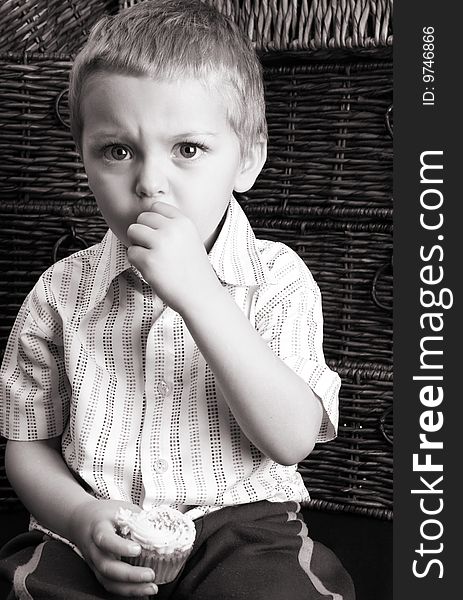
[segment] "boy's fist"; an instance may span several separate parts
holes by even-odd
[[[128,260],[137,268],[159,297],[172,308],[180,313],[190,304],[194,302],[201,306],[201,300],[208,292],[219,284],[218,280],[207,256],[206,250],[194,223],[173,206],[162,202],[155,202],[150,211],[141,213],[134,224],[130,225],[127,231],[128,238],[132,245],[128,249]]]
[[[71,539],[78,548],[89,565],[94,572],[97,579],[106,590],[112,593],[128,597],[147,596],[156,594],[158,590],[157,586],[153,583],[155,574],[150,568],[134,566],[122,561],[120,557],[133,557],[138,555],[141,550],[140,546],[116,534],[115,527],[115,516],[119,507],[135,509],[133,505],[127,502],[112,500],[102,500],[94,499],[79,505],[72,515],[70,521]]]

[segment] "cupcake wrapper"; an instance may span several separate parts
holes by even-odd
[[[141,566],[153,569],[155,574],[155,584],[161,584],[168,583],[174,580],[181,570],[184,565],[189,554],[189,551],[181,553],[171,554],[166,556],[154,553],[153,551],[142,549],[141,553],[136,557],[131,557],[126,559],[127,562],[135,566]]]

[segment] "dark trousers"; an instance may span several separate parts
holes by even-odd
[[[197,533],[192,552],[181,573],[173,582],[159,586],[157,600],[355,600],[355,595],[351,579],[333,552],[309,537],[297,503],[293,502],[276,503],[262,502],[223,508],[195,521]],[[14,538],[0,552],[0,575],[10,581],[13,588],[7,600],[19,598],[39,600],[116,600],[115,596],[102,588],[85,562],[69,546],[34,531]]]

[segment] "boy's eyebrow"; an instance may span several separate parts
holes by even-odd
[[[183,132],[178,134],[172,135],[172,140],[188,139],[189,137],[204,136],[216,136],[219,134],[216,132],[210,131],[194,130],[190,130],[192,131]]]
[[[97,131],[89,135],[89,140],[116,139],[120,137],[124,137],[128,135],[127,133],[119,130],[104,130],[100,131]],[[169,139],[174,140],[188,139],[189,137],[202,136],[207,136],[214,137],[218,135],[218,133],[213,131],[191,130],[191,131],[173,134]]]
[[[114,131],[114,132],[110,130],[106,131],[107,130],[103,131],[97,131],[89,135],[89,138],[92,142],[93,140],[110,139],[117,138],[122,136],[123,135],[121,131]]]

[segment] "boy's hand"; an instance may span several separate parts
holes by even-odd
[[[159,297],[172,308],[181,314],[185,307],[195,303],[201,307],[201,299],[206,297],[211,290],[216,289],[220,284],[207,256],[206,250],[194,223],[174,207],[163,202],[155,202],[150,212],[144,212],[139,215],[137,221],[128,228],[127,235],[132,245],[128,249],[128,260],[137,268]]]
[[[140,546],[115,534],[115,516],[119,507],[134,509],[134,505],[123,501],[103,500],[94,499],[79,505],[72,515],[70,523],[71,538],[78,548],[102,585],[109,592],[127,597],[148,596],[157,593],[158,589],[154,581],[154,570],[144,567],[134,566],[122,561],[121,557],[137,556],[140,552]]]

